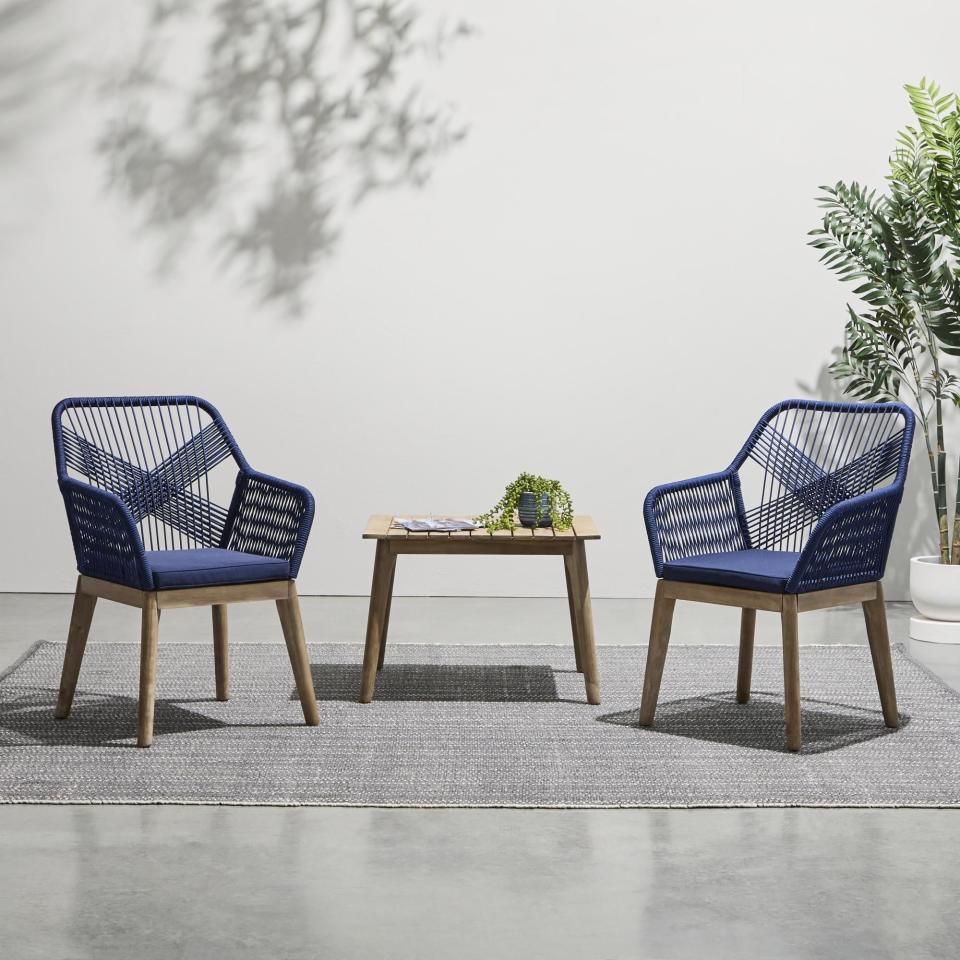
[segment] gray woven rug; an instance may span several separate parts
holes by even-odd
[[[231,651],[231,702],[214,701],[212,651],[209,644],[160,645],[155,745],[148,750],[135,749],[138,644],[90,643],[73,711],[67,722],[52,719],[63,649],[59,643],[39,644],[0,680],[0,802],[579,807],[711,806],[960,806],[960,697],[897,650],[893,660],[904,727],[895,733],[883,727],[869,653],[865,646],[805,646],[801,648],[805,747],[801,755],[784,752],[780,652],[776,647],[757,647],[752,703],[737,706],[733,694],[737,655],[736,647],[674,645],[668,656],[656,728],[643,730],[635,724],[645,647],[600,647],[602,706],[589,707],[569,650],[563,647],[391,645],[373,704],[356,704],[362,648],[352,645],[312,645],[310,650],[321,711],[320,728],[303,727],[285,649],[277,644],[236,644]]]

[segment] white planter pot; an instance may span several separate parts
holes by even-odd
[[[910,564],[910,588],[913,604],[922,616],[911,618],[910,627],[911,638],[927,642],[960,643],[960,565],[940,564],[938,556],[912,557]]]

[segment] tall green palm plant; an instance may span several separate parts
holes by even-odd
[[[916,86],[905,86],[917,124],[900,131],[890,163],[886,194],[867,189],[855,182],[825,187],[819,201],[825,212],[822,225],[811,232],[811,246],[823,252],[820,260],[842,280],[858,284],[853,291],[862,301],[856,308],[848,304],[844,348],[829,370],[847,395],[866,400],[907,399],[916,410],[928,453],[942,563],[960,563],[960,469],[958,473],[951,538],[947,498],[947,455],[944,442],[944,411],[952,405],[960,409],[960,379],[944,365],[947,358],[960,355],[960,95],[942,94],[937,85],[924,79]]]

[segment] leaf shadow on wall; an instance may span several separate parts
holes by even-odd
[[[470,24],[439,21],[427,26],[417,6],[390,0],[372,3],[355,0],[155,0],[141,43],[133,59],[103,91],[110,104],[109,121],[96,147],[108,165],[108,184],[139,211],[148,230],[160,237],[160,270],[169,269],[197,234],[206,234],[221,265],[238,273],[264,303],[274,303],[292,315],[303,311],[307,285],[324,260],[335,252],[352,209],[378,192],[404,186],[421,187],[428,179],[438,158],[467,136],[452,107],[431,102],[421,76],[443,58],[455,41],[473,34]]]
[[[929,484],[929,475],[924,472],[925,465],[916,455],[922,448],[922,440],[917,439],[918,430],[914,438],[913,456],[898,514],[884,579],[886,599],[891,600],[909,599],[909,557],[937,552],[935,542],[936,524]],[[823,363],[813,384],[797,380],[797,387],[807,396],[813,399],[850,402],[851,398],[843,394],[837,382],[830,373],[830,363]],[[832,360],[839,356],[840,348],[834,348]]]

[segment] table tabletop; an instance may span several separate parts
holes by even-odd
[[[518,526],[512,530],[489,531],[485,528],[463,531],[444,531],[412,532],[400,527],[393,527],[394,515],[372,515],[369,520],[362,536],[366,539],[389,540],[404,540],[427,539],[434,540],[455,539],[484,540],[492,538],[521,540],[550,538],[558,540],[599,540],[601,536],[593,519],[588,516],[574,516],[572,527],[557,529],[550,527],[527,528]],[[471,517],[469,513],[450,516]],[[401,514],[395,516],[414,516],[411,514]]]

